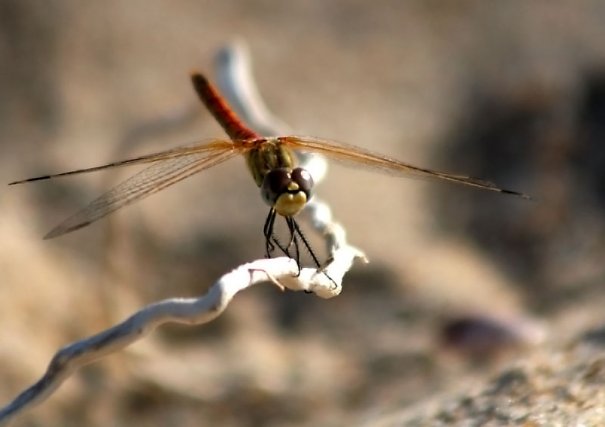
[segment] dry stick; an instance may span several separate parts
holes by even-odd
[[[269,282],[288,289],[308,291],[324,298],[330,298],[339,294],[341,290],[342,272],[348,270],[355,259],[362,256],[358,251],[347,249],[338,251],[338,262],[331,263],[327,269],[328,276],[311,268],[304,268],[297,278],[298,266],[293,259],[286,257],[258,260],[242,265],[221,277],[204,296],[197,298],[177,298],[164,300],[141,309],[123,322],[94,336],[73,343],[59,350],[52,359],[43,377],[37,382],[23,392],[8,405],[0,410],[0,425],[6,423],[13,417],[27,408],[43,401],[48,397],[74,372],[79,368],[125,347],[146,335],[161,324],[173,322],[194,325],[206,323],[220,315],[226,308],[233,297],[240,291],[256,284]]]
[[[209,322],[221,314],[235,295],[240,291],[261,282],[273,283],[284,289],[312,292],[322,298],[330,298],[340,294],[342,280],[356,259],[366,260],[364,254],[357,248],[347,245],[345,229],[333,220],[329,206],[314,197],[307,205],[304,211],[312,227],[323,236],[330,254],[330,260],[321,271],[304,267],[297,277],[298,267],[295,261],[287,257],[257,260],[243,265],[226,274],[213,284],[206,294],[198,298],[178,298],[161,301],[143,308],[124,321],[94,336],[72,343],[61,349],[55,354],[41,379],[21,393],[11,402],[0,410],[0,425],[4,425],[26,409],[45,400],[77,369],[125,347],[143,337],[161,324],[173,322],[194,325]],[[247,123],[254,129],[262,133],[281,133],[286,127],[269,113],[261,101],[252,78],[250,64],[245,46],[240,42],[231,45],[222,50],[217,61],[219,80],[221,87]],[[327,167],[324,159],[319,156],[306,156],[301,159],[301,166],[309,170],[317,183],[322,179]]]

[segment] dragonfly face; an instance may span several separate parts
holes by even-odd
[[[247,165],[256,183],[261,189],[263,200],[279,214],[286,217],[293,216],[300,212],[310,198],[313,185],[313,180],[309,172],[302,168],[295,166],[295,158],[291,151],[277,138],[263,138],[252,143],[256,146],[246,153]]]
[[[290,217],[296,215],[305,205],[310,198],[313,185],[313,180],[309,172],[299,167],[292,170],[288,168],[276,168],[269,171],[265,176],[261,188],[261,194],[266,203],[274,209],[279,214],[286,217]]]

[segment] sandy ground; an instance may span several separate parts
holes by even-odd
[[[20,417],[14,425],[101,426],[262,426],[605,425],[603,338],[605,196],[605,26],[605,7],[600,1],[404,1],[114,1],[104,2],[9,0],[0,3],[0,182],[87,166],[223,134],[203,109],[177,126],[150,133],[133,147],[120,143],[136,127],[196,106],[188,75],[193,68],[212,72],[216,50],[237,36],[250,46],[257,82],[268,105],[297,133],[332,138],[379,151],[415,164],[481,177],[535,196],[532,202],[445,184],[400,179],[336,165],[318,191],[347,228],[352,243],[365,250],[372,263],[353,268],[339,297],[325,301],[306,294],[280,293],[270,286],[254,288],[238,295],[222,318],[203,327],[166,326],[138,344],[81,370],[44,403]],[[127,174],[120,171],[6,188],[0,193],[0,281],[0,400],[5,403],[40,376],[57,348],[111,326],[142,306],[163,298],[200,295],[222,272],[263,255],[262,225],[267,211],[239,158],[178,185],[85,229],[54,240],[41,240],[46,231]]]

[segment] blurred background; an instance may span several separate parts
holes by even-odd
[[[238,295],[221,318],[200,327],[166,326],[133,346],[79,371],[45,402],[20,418],[16,425],[176,425],[272,426],[377,425],[385,413],[414,412],[432,398],[483,381],[504,365],[558,345],[602,324],[605,214],[605,3],[598,1],[330,1],[143,1],[5,0],[0,3],[0,182],[90,166],[224,134],[198,102],[187,77],[193,68],[213,73],[217,50],[237,37],[249,46],[258,86],[270,109],[299,134],[331,138],[385,153],[413,164],[487,179],[535,197],[532,201],[440,183],[401,179],[336,165],[317,191],[348,231],[350,242],[364,250],[372,263],[356,266],[346,278],[341,296],[325,301],[303,293],[279,293],[273,286],[257,287]],[[264,255],[262,228],[267,209],[240,158],[194,177],[93,225],[55,240],[41,240],[48,230],[135,170],[122,170],[11,187],[1,190],[0,301],[0,400],[5,403],[42,375],[53,353],[63,345],[108,328],[142,306],[164,298],[200,296],[223,272]]]

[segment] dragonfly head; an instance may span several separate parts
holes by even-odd
[[[302,168],[288,169],[290,168],[277,168],[270,170],[265,176],[261,188],[262,196],[266,203],[275,209],[277,213],[283,216],[290,217],[296,215],[305,205],[310,198],[313,185],[313,180],[309,172]]]

